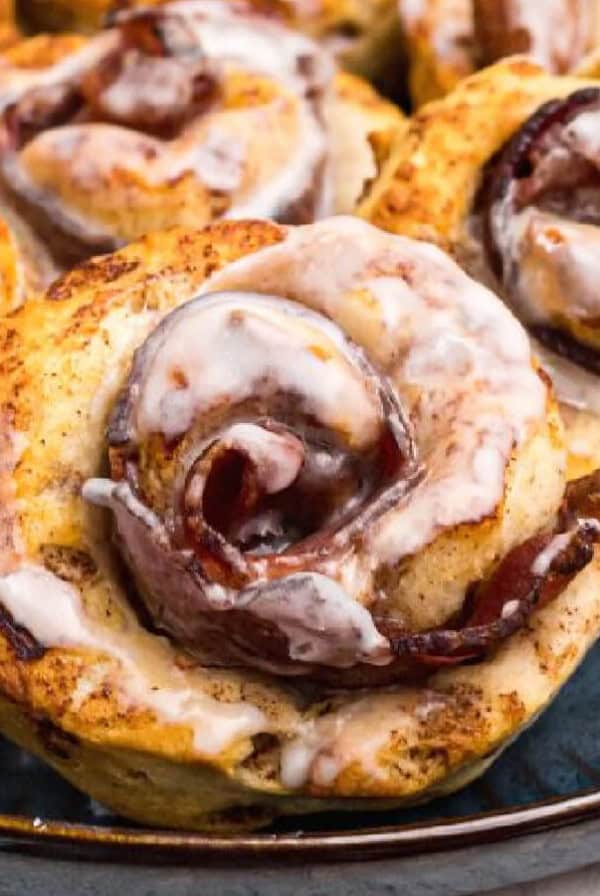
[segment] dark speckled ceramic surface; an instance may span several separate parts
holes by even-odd
[[[550,709],[503,756],[484,777],[464,791],[419,809],[358,815],[340,813],[283,820],[270,829],[250,838],[234,837],[218,844],[203,893],[285,893],[286,871],[272,890],[266,876],[264,888],[254,889],[238,881],[228,889],[223,877],[234,872],[214,870],[238,849],[255,869],[248,880],[274,866],[288,854],[301,855],[303,864],[336,865],[344,896],[404,892],[400,885],[377,884],[375,870],[401,863],[405,882],[421,867],[412,884],[411,894],[457,894],[575,867],[600,858],[600,648],[596,648]],[[0,814],[38,819],[26,836],[9,831],[14,820],[0,824],[0,896],[38,893],[32,873],[40,874],[39,893],[52,893],[53,867],[61,866],[61,875],[74,868],[83,857],[87,875],[92,873],[96,857],[102,859],[107,890],[99,885],[86,889],[80,875],[81,892],[103,894],[127,873],[135,875],[126,883],[131,893],[184,895],[196,889],[178,888],[171,874],[178,863],[194,864],[194,854],[211,857],[210,837],[196,842],[175,833],[161,843],[159,869],[154,873],[152,888],[135,889],[135,881],[142,881],[143,870],[127,868],[136,839],[146,833],[125,823],[74,790],[42,764],[0,740]],[[65,841],[59,831],[51,839],[58,864],[36,842],[36,830],[41,841],[51,820],[92,827],[101,831],[84,831],[85,848],[67,833]],[[122,832],[124,838],[103,846],[102,854],[93,855],[95,839]],[[13,867],[15,889],[3,889],[2,870]],[[554,799],[560,803],[538,810],[535,804]],[[365,860],[360,875],[348,860]],[[364,877],[364,867],[373,862],[373,876]],[[493,844],[496,863],[484,858]],[[306,895],[322,891],[303,883]],[[446,861],[450,876],[438,877]],[[576,832],[576,847],[564,849]],[[544,863],[539,866],[540,848],[544,850]],[[273,843],[281,845],[282,851],[276,854]],[[409,832],[410,848],[402,840]],[[339,892],[331,878],[331,892]],[[580,800],[582,791],[592,794]]]

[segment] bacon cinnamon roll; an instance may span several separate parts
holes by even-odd
[[[514,54],[527,54],[550,72],[559,74],[568,72],[582,64],[585,55],[600,44],[600,8],[595,0],[478,0],[399,0],[400,20],[411,64],[410,79],[412,97],[418,105],[446,94],[463,78],[482,67]]]
[[[356,218],[337,218],[298,228],[260,222],[218,222],[204,231],[162,233],[76,269],[0,323],[0,406],[2,410],[0,556],[0,724],[7,735],[43,756],[71,780],[117,811],[151,824],[207,828],[259,823],[278,813],[409,804],[451,791],[481,772],[495,754],[538,714],[577,665],[600,630],[597,545],[600,485],[596,476],[565,489],[563,435],[548,381],[538,370],[525,332],[503,304],[435,247],[383,233]]]
[[[397,56],[398,26],[396,0],[279,0],[210,0],[213,4],[220,3],[244,11],[255,11],[278,20],[318,41],[335,55],[343,65],[364,76],[373,77],[383,73]],[[22,13],[29,26],[35,30],[72,30],[92,32],[122,9],[159,6],[170,0],[64,0],[21,0]]]
[[[415,119],[405,142],[398,140],[388,166],[363,207],[361,213],[387,230],[433,240],[452,253],[471,274],[499,291],[530,332],[561,399],[568,427],[573,475],[600,467],[600,402],[598,398],[600,309],[595,274],[600,234],[600,93],[594,81],[550,76],[528,62],[516,59],[493,66],[468,80],[440,103],[426,107]]]
[[[375,151],[368,140],[371,132],[393,128],[401,121],[400,112],[351,75],[337,75],[327,55],[308,39],[266,18],[202,0],[191,0],[151,10],[121,14],[116,25],[90,39],[69,35],[36,37],[0,57],[0,170],[2,210],[22,256],[25,281],[45,285],[62,270],[94,254],[110,251],[149,231],[172,225],[203,226],[216,218],[262,216],[292,223],[308,222],[332,211],[349,211],[376,170]],[[349,128],[354,138],[351,149],[346,143]]]

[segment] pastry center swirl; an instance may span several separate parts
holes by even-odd
[[[506,596],[477,591],[489,610],[473,614],[465,602],[471,577],[447,584],[444,599],[423,579],[425,591],[419,604],[406,585],[439,538],[491,517],[504,495],[506,469],[513,451],[545,412],[545,388],[533,366],[527,337],[504,306],[434,248],[389,236],[352,218],[340,218],[303,228],[287,228],[280,241],[228,265],[211,276],[202,293],[165,316],[136,352],[107,426],[110,478],[89,480],[83,495],[112,511],[117,541],[154,627],[210,664],[251,665],[279,673],[361,684],[425,674],[427,668],[476,657],[524,622],[538,594],[527,578],[517,613],[501,621]]]
[[[191,548],[203,567],[223,584],[250,582],[265,565],[277,568],[280,563],[291,569],[301,555],[322,551],[327,537],[337,536],[336,550],[345,550],[353,522],[374,500],[386,505],[386,493],[417,472],[413,433],[392,390],[363,354],[331,321],[295,303],[261,295],[224,293],[198,298],[169,316],[138,351],[132,373],[108,429],[112,478],[122,478],[148,506],[169,522],[175,543],[182,549]]]

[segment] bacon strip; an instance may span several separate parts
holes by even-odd
[[[599,471],[568,486],[556,532],[533,537],[517,547],[506,556],[489,580],[475,587],[467,602],[464,618],[456,628],[437,629],[421,633],[407,633],[388,621],[378,620],[378,629],[390,639],[394,653],[399,657],[410,657],[418,662],[435,666],[455,664],[478,658],[523,627],[534,610],[543,606],[558,596],[578,573],[592,561],[595,544],[600,542],[600,475]]]

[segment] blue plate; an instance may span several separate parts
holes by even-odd
[[[200,879],[203,894],[251,896],[299,892],[300,876],[310,868],[310,876],[301,882],[303,895],[337,893],[356,896],[402,893],[452,896],[567,870],[600,859],[600,648],[596,648],[545,715],[503,755],[484,777],[461,792],[418,809],[377,813],[340,813],[285,819],[260,834],[222,837],[151,831],[123,822],[69,786],[46,766],[4,741],[0,741],[0,895],[87,893],[114,895],[114,889],[127,887],[128,896],[197,893]],[[1,885],[7,871],[13,875],[14,886],[4,892]],[[70,874],[75,890],[64,887]]]

